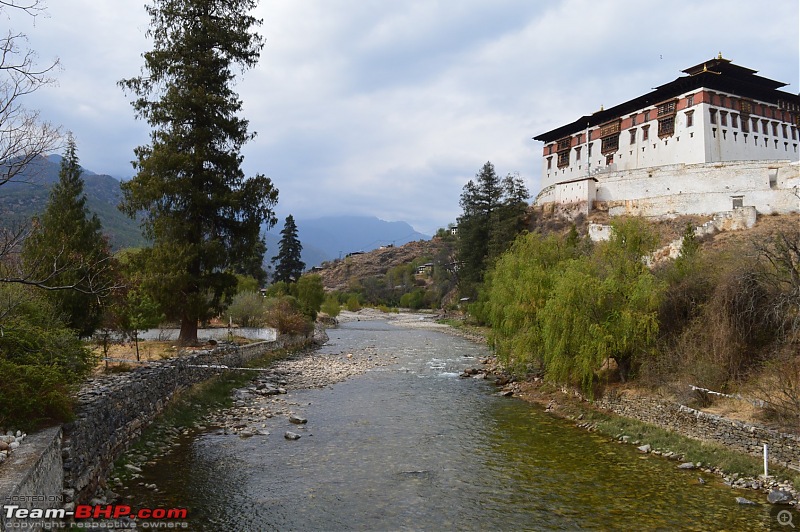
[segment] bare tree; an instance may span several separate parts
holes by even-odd
[[[0,186],[17,176],[39,156],[58,149],[62,133],[59,128],[40,120],[39,111],[29,109],[24,106],[24,98],[44,86],[54,83],[52,75],[60,66],[58,59],[42,66],[37,63],[37,54],[28,47],[28,41],[25,34],[9,30],[7,34],[0,39]],[[0,0],[0,13],[10,20],[10,12],[16,10],[33,17],[38,16],[44,8],[40,0]]]
[[[36,52],[29,48],[26,34],[10,30],[0,41],[0,186],[12,181],[35,178],[36,159],[60,149],[62,142],[62,129],[41,120],[38,111],[29,109],[24,105],[25,97],[46,86],[55,83],[53,75],[60,67],[58,59],[40,66]],[[22,245],[36,227],[19,226],[0,228],[0,282],[35,286],[47,290],[76,290],[101,296],[114,288],[94,274],[107,270],[107,258],[90,270],[95,273],[69,283],[57,282],[65,271],[86,269],[82,258],[65,257],[66,250],[50,250],[49,254],[25,264],[21,257]],[[0,0],[0,16],[10,20],[12,13],[20,13],[34,18],[42,14],[45,8],[42,0]]]

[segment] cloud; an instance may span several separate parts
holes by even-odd
[[[721,52],[738,64],[760,70],[764,76],[792,83],[786,90],[798,92],[798,3],[794,0],[776,0],[769,5],[769,16],[754,16],[751,2],[726,0],[655,2],[651,0],[565,0],[546,2],[523,0],[406,0],[397,3],[380,0],[274,0],[262,2],[254,13],[264,21],[259,31],[266,39],[260,63],[236,82],[246,115],[258,137],[244,148],[246,173],[270,175],[280,190],[280,211],[306,218],[319,214],[358,213],[411,222],[419,231],[430,233],[456,219],[461,188],[490,159],[500,175],[519,171],[534,195],[538,192],[541,146],[530,138],[600,108],[613,106],[677,77],[683,69]],[[48,118],[76,132],[82,164],[95,171],[130,178],[134,146],[148,142],[148,125],[135,120],[128,98],[115,83],[140,73],[142,54],[151,47],[145,35],[150,20],[138,2],[50,1],[48,17],[25,29],[42,58],[60,56],[64,67],[57,86],[42,91],[30,100]]]

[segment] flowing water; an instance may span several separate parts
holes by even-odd
[[[397,358],[395,365],[379,368],[328,388],[289,392],[300,413],[309,419],[297,441],[284,440],[283,432],[294,427],[281,417],[270,420],[270,435],[244,439],[212,430],[199,431],[183,439],[179,448],[144,470],[145,481],[158,484],[158,493],[131,485],[133,498],[140,507],[189,507],[191,530],[578,530],[730,530],[779,529],[775,510],[765,505],[746,507],[736,504],[737,495],[761,500],[761,494],[735,492],[711,476],[703,486],[697,481],[701,473],[676,470],[676,462],[638,454],[632,446],[617,444],[516,399],[496,396],[496,390],[484,381],[458,378],[458,373],[487,354],[486,348],[431,330],[404,329],[377,321],[348,323],[328,332],[332,340],[319,350],[323,353],[338,353],[368,348]]]

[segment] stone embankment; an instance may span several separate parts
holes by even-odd
[[[263,342],[242,346],[221,346],[209,351],[199,351],[189,356],[171,359],[126,373],[98,378],[84,386],[78,397],[77,415],[75,421],[64,426],[63,463],[65,487],[75,500],[86,500],[98,487],[110,470],[115,459],[129,446],[166,406],[175,394],[181,390],[208,379],[230,368],[243,366],[248,362],[274,350],[298,347],[308,343],[309,339],[302,337],[288,337],[272,342]]]
[[[228,367],[240,367],[252,360],[279,349],[294,349],[310,343],[323,343],[327,338],[323,329],[317,329],[313,337],[282,337],[273,342],[262,342],[245,346],[220,346],[213,350],[196,352],[191,355],[157,362],[126,373],[107,375],[90,380],[82,388],[77,397],[76,417],[73,422],[28,437],[23,446],[16,450],[3,465],[3,481],[0,485],[0,501],[19,500],[21,508],[72,508],[78,502],[86,502],[103,482],[117,457],[136,439],[179,391],[217,375]],[[0,518],[0,531],[15,525]],[[42,437],[46,439],[34,445]]]

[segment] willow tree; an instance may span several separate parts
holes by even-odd
[[[152,21],[147,36],[153,39],[153,49],[144,54],[144,66],[140,76],[120,81],[120,86],[136,95],[132,104],[138,118],[146,120],[152,128],[149,144],[135,149],[135,177],[123,185],[123,209],[129,216],[143,215],[145,233],[154,243],[148,254],[146,284],[168,318],[181,321],[180,341],[196,342],[198,321],[209,318],[236,289],[235,272],[257,261],[265,249],[260,232],[262,225],[270,227],[276,222],[273,210],[279,194],[270,179],[260,174],[247,179],[241,169],[241,147],[255,135],[248,132],[248,121],[238,116],[243,104],[233,89],[236,68],[243,71],[256,65],[264,42],[253,29],[262,23],[250,15],[258,0],[155,0],[146,9]]]

